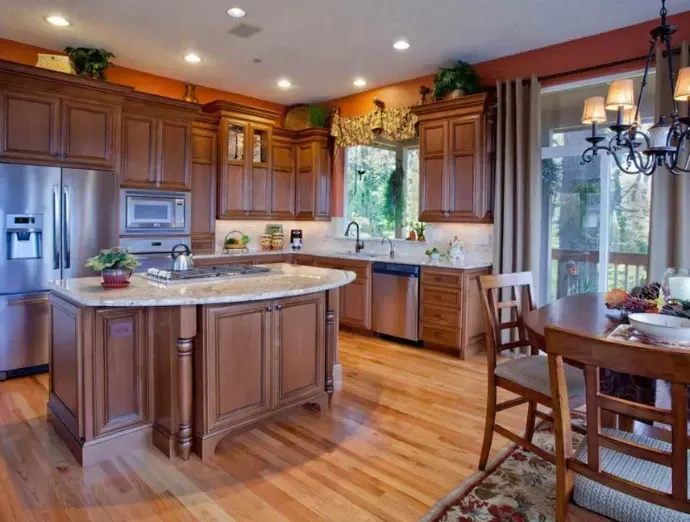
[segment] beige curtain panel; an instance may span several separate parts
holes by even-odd
[[[507,273],[523,271],[532,271],[535,283],[535,299],[540,302],[540,273],[543,265],[541,243],[542,198],[540,132],[540,83],[535,75],[527,84],[521,78],[497,83],[498,102],[496,132],[496,164],[494,222],[494,250],[493,273]]]
[[[649,247],[649,268],[648,277],[650,281],[660,281],[667,267],[677,267],[690,268],[690,174],[673,175],[665,169],[658,169],[653,176],[652,185],[651,217]],[[656,119],[661,115],[666,115],[669,122],[672,109],[672,98],[668,80],[667,61],[658,50],[656,60],[656,87],[657,91],[656,108]],[[676,72],[682,67],[690,65],[690,59],[688,42],[682,44],[680,57],[675,60],[674,67]],[[680,115],[686,114],[687,108],[686,104],[679,104]]]

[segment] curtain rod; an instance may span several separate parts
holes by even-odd
[[[584,73],[593,72],[601,70],[646,60],[647,55],[596,65],[548,75],[540,76],[537,79],[541,82]],[[680,54],[682,48],[678,47],[672,50],[673,55]],[[664,50],[664,56],[667,54]]]

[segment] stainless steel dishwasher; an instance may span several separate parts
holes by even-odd
[[[373,316],[373,330],[377,333],[413,341],[419,341],[419,278],[420,270],[419,266],[380,262],[374,262],[373,267],[373,296],[372,300]]]

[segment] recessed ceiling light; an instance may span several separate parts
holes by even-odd
[[[70,25],[70,23],[68,20],[61,16],[50,16],[46,18],[46,21],[53,25],[61,27],[66,27]]]
[[[353,86],[358,87],[362,87],[366,86],[367,83],[365,79],[361,78],[355,78],[353,82]]]
[[[242,9],[238,7],[233,7],[227,10],[227,14],[231,17],[236,18],[243,18],[246,16],[246,12]]]
[[[288,79],[282,78],[284,79],[280,79],[277,84],[280,88],[285,89],[291,88],[292,84]]]
[[[397,50],[406,50],[410,47],[410,43],[405,40],[397,40],[393,45],[393,47]]]
[[[192,63],[200,63],[202,60],[200,56],[194,53],[187,53],[184,58],[187,62]]]

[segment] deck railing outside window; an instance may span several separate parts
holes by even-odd
[[[594,251],[590,252],[561,249],[553,249],[551,259],[556,262],[552,263],[551,284],[552,300],[568,295],[598,290],[597,286],[599,267],[599,252]],[[620,288],[630,291],[635,287],[644,285],[647,281],[648,254],[632,253],[610,252],[607,267],[607,289]]]

